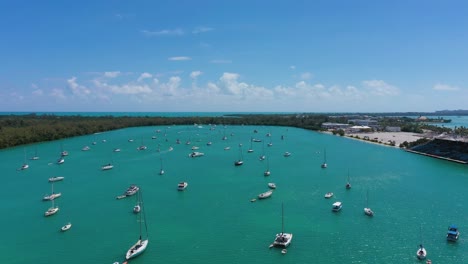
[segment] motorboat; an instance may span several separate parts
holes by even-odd
[[[242,160],[238,160],[234,162],[235,167],[236,166],[240,166],[243,165],[243,161]]]
[[[72,224],[71,223],[67,223],[67,224],[61,227],[61,231],[64,232],[69,230],[72,226]]]
[[[82,151],[86,151],[90,150],[90,147],[88,146],[86,146],[81,149]]]
[[[135,194],[139,191],[139,187],[135,185],[131,185],[126,191],[124,194],[127,196],[130,196]]]
[[[139,213],[141,210],[141,206],[138,204],[134,206],[133,211],[135,213]]]
[[[265,155],[261,155],[259,158],[260,161],[262,161],[266,159],[266,156]]]
[[[373,216],[374,214],[374,213],[370,208],[366,207],[365,209],[364,207],[364,213],[369,216]]]
[[[223,149],[225,150],[230,150],[230,147],[228,146]]]
[[[57,164],[63,164],[65,161],[66,160],[62,157],[61,157],[57,160]]]
[[[264,170],[264,176],[270,176],[271,173],[270,170],[266,170],[265,172]]]
[[[61,154],[62,157],[67,156],[69,155],[68,151],[62,151]]]
[[[112,151],[117,152],[121,152],[121,149],[120,148],[116,148]]]
[[[329,198],[333,197],[334,193],[332,192],[328,192],[323,196],[328,199]]]
[[[276,189],[276,184],[274,183],[268,183],[268,187],[272,189]]]
[[[284,157],[288,157],[292,155],[291,154],[290,152],[286,152],[282,155],[284,155]]]
[[[101,170],[109,170],[113,168],[113,166],[110,162],[109,164],[103,165],[101,168]]]
[[[273,192],[273,190],[268,190],[270,191],[267,191],[258,195],[259,200],[260,199],[263,199],[271,197],[271,196]]]
[[[65,178],[61,176],[56,176],[58,177],[52,177],[47,180],[50,182],[52,182],[61,181]]]
[[[25,170],[29,168],[29,165],[25,163],[25,164],[22,165],[20,169],[21,170]]]
[[[182,191],[186,189],[188,185],[188,183],[186,182],[181,182],[179,183],[178,184],[177,189],[180,191]]]
[[[192,148],[190,149],[194,150],[198,150],[200,148],[197,146],[192,146]]]
[[[423,260],[421,259],[425,259],[427,255],[427,251],[426,250],[423,246],[424,245],[420,244],[416,254],[418,259]]]
[[[452,225],[448,227],[447,238],[448,241],[452,241],[454,242],[458,240],[460,234],[456,225]]]
[[[196,151],[191,153],[190,152],[189,157],[193,157],[191,158],[195,157],[199,157],[204,156],[204,153],[200,152],[196,152]]]
[[[342,208],[342,203],[338,201],[338,202],[333,203],[332,207],[332,211],[337,212],[341,210]]]

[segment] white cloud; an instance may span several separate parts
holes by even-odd
[[[381,96],[394,96],[399,94],[399,89],[396,87],[389,84],[388,84],[382,80],[367,80],[362,82],[364,87],[368,90],[371,94]]]
[[[194,79],[203,74],[202,73],[201,71],[193,71],[190,75],[191,78]]]
[[[51,90],[50,95],[51,96],[58,99],[62,100],[66,99],[66,97],[63,90],[61,89],[56,89],[56,88]]]
[[[160,85],[160,90],[164,96],[176,96],[180,94],[179,88],[181,80],[181,78],[177,76],[172,76],[174,77],[170,77],[168,82]]]
[[[433,86],[433,90],[442,91],[456,91],[460,90],[460,88],[455,86],[453,86],[446,84],[445,84],[438,83]]]
[[[118,77],[121,73],[120,71],[114,71],[110,72],[104,72],[104,77],[109,78],[114,78]]]
[[[216,64],[228,64],[233,62],[231,60],[215,59],[216,60],[212,60],[209,62]]]
[[[177,29],[170,30],[172,29],[166,29],[158,31],[141,30],[141,33],[148,37],[157,36],[179,36],[184,35],[184,31],[181,29],[177,28]]]
[[[192,32],[193,34],[197,34],[207,32],[214,30],[213,28],[207,27],[196,27]]]
[[[292,70],[295,70],[296,68],[296,66],[295,65],[291,65],[289,68]]]
[[[144,80],[145,79],[154,77],[152,75],[152,74],[145,72],[144,73],[143,72],[137,80],[137,82],[140,82]]]
[[[168,60],[173,61],[184,61],[191,60],[191,58],[186,56],[175,56],[177,57],[172,57],[168,58]]]
[[[313,77],[312,73],[308,72],[305,72],[301,74],[300,78],[303,80],[308,80],[312,78]]]
[[[110,91],[111,93],[118,94],[136,95],[137,94],[148,94],[152,92],[152,89],[146,84],[142,84],[128,83],[119,85],[109,84],[107,82],[103,82],[99,80],[94,80],[93,82],[96,87],[101,89],[105,92]]]
[[[74,95],[82,96],[86,96],[90,94],[91,92],[87,87],[80,85],[76,82],[77,78],[76,77],[72,77],[72,78],[67,80],[68,85]]]

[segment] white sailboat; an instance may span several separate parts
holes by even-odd
[[[422,241],[422,227],[421,225],[420,230],[421,242],[418,249],[416,254],[417,258],[421,260],[425,259],[427,255],[427,251],[426,250],[423,246]]]
[[[39,160],[39,157],[37,153],[37,147],[35,148],[35,152],[34,156],[31,157],[30,160]]]
[[[242,145],[240,143],[239,146],[239,156],[238,161],[237,159],[234,163],[235,166],[239,166],[243,165],[242,149]]]
[[[113,159],[111,157],[111,162],[102,166],[101,165],[101,170],[110,170],[114,168],[112,167],[114,167],[112,163]]]
[[[366,207],[364,209],[364,213],[369,216],[373,216],[374,214],[374,213],[368,205],[368,191],[367,189],[366,198]]]
[[[324,150],[324,161],[321,166],[321,168],[327,168],[326,154],[326,150]]]
[[[269,162],[269,158],[267,158],[267,166],[265,171],[264,172],[264,176],[270,176],[271,172],[270,173]]]
[[[247,152],[249,153],[253,153],[254,152],[252,144],[253,142],[253,138],[251,138],[250,141],[250,147]]]
[[[128,260],[136,257],[143,253],[146,249],[149,242],[147,229],[147,225],[146,220],[145,211],[143,207],[143,202],[141,190],[138,193],[141,202],[142,210],[138,217],[139,221],[139,233],[140,233],[138,241],[127,251],[126,255],[126,259]],[[142,224],[144,221],[145,227],[146,239],[142,239]]]
[[[276,235],[274,242],[270,246],[270,248],[275,246],[278,247],[283,247],[285,248],[289,246],[292,240],[293,236],[293,234],[291,233],[285,233],[284,230],[284,206],[282,203],[282,228],[281,233],[277,234]]]
[[[44,196],[43,199],[45,201],[49,200],[53,200],[60,197],[61,195],[61,193],[54,193],[54,184],[52,181],[51,188],[51,194],[49,195]]]
[[[24,162],[22,166],[21,165],[20,170],[25,170],[29,168],[29,166],[26,161],[26,149],[24,149]]]
[[[52,205],[44,214],[46,217],[49,216],[56,214],[59,211],[59,207],[55,206],[54,201],[53,199],[52,201]]]
[[[159,175],[163,175],[165,172],[163,168],[163,165],[162,158],[160,158],[160,168]]]
[[[346,189],[351,189],[351,186],[349,174],[349,169],[348,171],[348,180],[345,186]]]

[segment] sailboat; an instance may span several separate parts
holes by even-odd
[[[46,211],[44,215],[47,217],[48,216],[50,216],[57,213],[59,211],[59,207],[56,207],[54,203],[54,200],[52,200],[52,207],[51,207]]]
[[[114,165],[113,167],[112,163],[113,162],[106,164],[102,166],[101,165],[101,170],[109,170],[113,169]],[[111,160],[112,162],[112,157]]]
[[[57,198],[61,196],[61,193],[54,193],[54,184],[52,181],[51,194],[49,195],[47,195],[43,197],[44,202],[45,201],[50,200],[55,200],[53,199]]]
[[[235,166],[239,166],[243,165],[242,150],[242,146],[243,145],[239,144],[239,159],[236,161],[234,163]]]
[[[293,236],[293,234],[289,233],[284,233],[284,206],[282,203],[282,228],[281,233],[277,234],[276,235],[274,242],[270,246],[270,248],[275,246],[278,247],[283,247],[285,248],[289,246],[292,240]]]
[[[21,165],[20,170],[25,170],[29,168],[29,166],[26,161],[26,149],[24,149],[24,162],[22,166]]]
[[[259,160],[261,161],[265,160],[266,156],[265,157],[264,143],[262,143],[262,155],[260,155]]]
[[[327,168],[326,155],[326,150],[324,150],[324,162],[322,163],[321,168]]]
[[[253,142],[253,138],[251,138],[250,143],[250,147],[247,152],[249,153],[253,153],[254,152],[252,144]]]
[[[351,189],[350,177],[349,176],[349,170],[348,172],[348,180],[345,186],[346,189]]]
[[[34,156],[29,159],[34,160],[39,160],[39,157],[37,153],[37,147],[36,147]]]
[[[163,165],[162,158],[160,158],[160,162],[161,166],[160,164],[160,170],[159,175],[163,175],[165,172],[163,168]]]
[[[138,193],[140,199],[142,210],[138,217],[139,221],[139,238],[137,242],[127,251],[126,256],[126,260],[136,257],[143,253],[146,249],[149,242],[147,228],[145,211],[143,207],[143,202],[141,189]],[[145,223],[145,227],[146,239],[142,239],[142,222],[143,222]]]
[[[368,191],[367,189],[366,200],[366,207],[364,209],[364,213],[369,216],[373,216],[374,214],[374,213],[368,205]]]
[[[271,173],[269,167],[269,158],[267,158],[267,167],[264,173],[264,176],[270,176]]]
[[[421,259],[425,259],[427,255],[427,251],[426,250],[423,246],[422,241],[422,227],[420,227],[420,230],[421,242],[418,249],[416,254],[418,259],[423,260]]]

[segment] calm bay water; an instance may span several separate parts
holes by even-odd
[[[423,242],[433,263],[468,263],[468,246],[466,240],[468,217],[468,208],[464,203],[468,197],[468,166],[407,153],[402,150],[294,128],[242,126],[215,127],[173,126],[131,128],[0,151],[3,185],[1,210],[3,214],[1,227],[2,237],[0,252],[5,263],[110,263],[122,261],[127,250],[138,238],[139,225],[132,209],[136,202],[135,196],[120,200],[114,199],[133,183],[142,188],[150,242],[146,252],[129,263],[391,263],[421,263],[415,256],[418,245]],[[294,239],[285,256],[277,249],[268,249],[276,234],[281,231],[281,203],[285,207],[285,232],[294,233]],[[44,218],[44,213],[51,204],[40,199],[52,189],[47,179],[53,176],[64,176],[65,180],[54,185],[55,190],[63,195],[55,201],[61,210],[55,215]],[[462,238],[456,243],[446,243],[445,235],[449,224],[459,224]],[[250,203],[250,199],[267,190],[267,182],[275,182],[277,187],[271,198]],[[24,160],[24,151],[29,159],[37,150],[40,160],[28,161],[30,169],[18,171]],[[367,190],[369,194],[369,205],[376,213],[372,219],[363,214]],[[243,144],[244,166],[236,167],[232,164],[239,156],[239,143]],[[63,165],[55,164],[62,147],[70,153]],[[265,150],[272,176],[262,176],[268,162],[258,159]],[[205,156],[198,158],[188,158],[194,144]],[[340,213],[331,213],[331,204],[336,201],[344,202]],[[186,181],[190,184],[183,193],[175,189],[179,181]],[[67,233],[59,232],[60,227],[70,221],[74,225]],[[111,161],[115,166],[113,170],[101,171],[100,166]],[[329,168],[320,169],[325,148]],[[252,137],[262,139],[262,143],[252,142],[253,153],[247,153]],[[349,172],[352,190],[344,189]],[[332,199],[324,199],[324,194],[330,191],[336,193]],[[144,151],[135,150],[141,143],[149,147]],[[162,160],[166,175],[158,175]],[[293,154],[289,157],[282,156],[285,150]],[[113,153],[113,148],[122,148],[120,153]],[[92,148],[88,151],[80,151],[86,145]],[[220,140],[226,134],[229,140]],[[273,147],[266,145],[271,139]],[[269,131],[273,137],[265,137]]]

